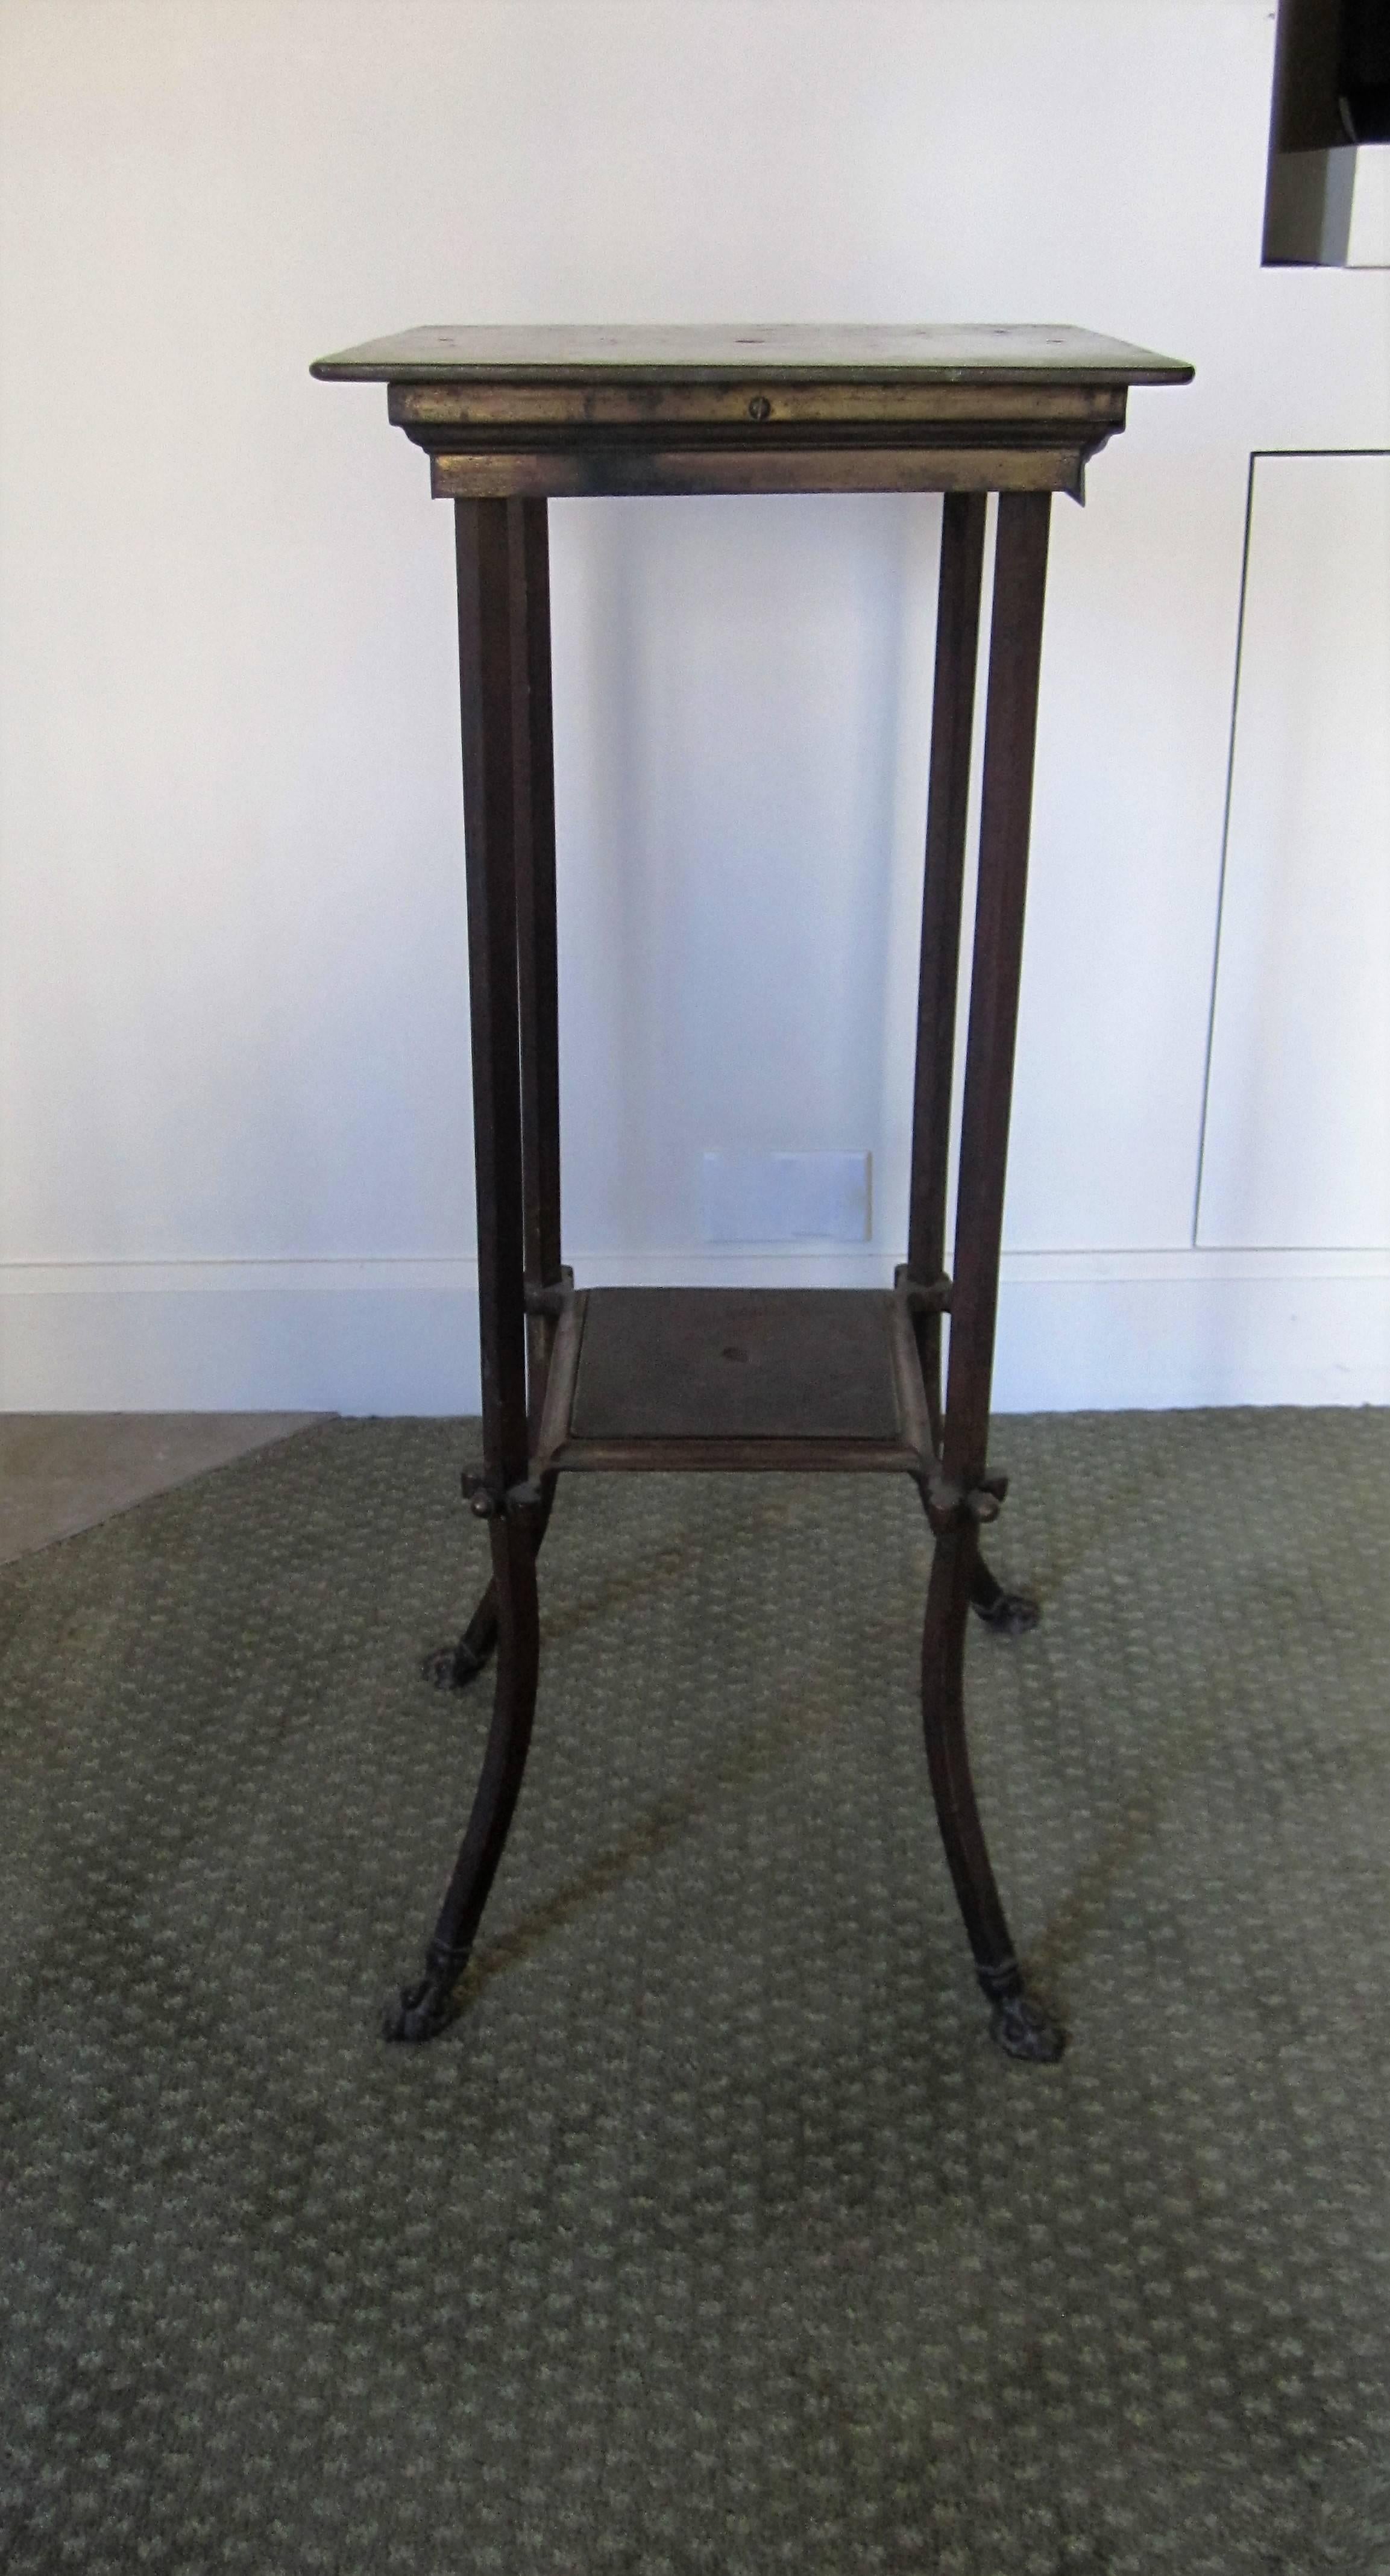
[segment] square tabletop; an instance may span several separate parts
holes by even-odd
[[[430,455],[434,493],[452,499],[614,494],[825,491],[1065,490],[1081,498],[1086,460],[1124,425],[1129,386],[1183,384],[1193,372],[1185,362],[1066,325],[429,325],[320,358],[311,370],[319,379],[386,382],[390,419]]]
[[[310,372],[321,379],[443,383],[481,380],[704,383],[758,376],[785,382],[831,381],[1048,382],[1101,385],[1185,383],[1192,366],[1141,347],[1067,325],[839,324],[801,325],[747,323],[724,325],[429,325],[361,344],[316,360]]]

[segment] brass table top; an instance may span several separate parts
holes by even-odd
[[[334,353],[314,363],[311,372],[319,378],[401,382],[560,378],[590,382],[697,382],[758,373],[782,381],[1038,381],[1163,384],[1188,381],[1192,367],[1143,348],[1065,325],[652,325],[424,326]]]
[[[720,326],[425,326],[317,360],[311,372],[322,380],[386,382],[390,418],[431,455],[434,493],[453,498],[574,496],[609,493],[924,490],[1067,490],[1080,499],[1086,459],[1124,424],[1128,386],[1183,384],[1193,372],[1185,362],[1066,325],[747,325]]]

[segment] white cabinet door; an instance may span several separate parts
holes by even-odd
[[[1254,470],[1198,1235],[1201,1245],[1329,1248],[1390,1246],[1390,453],[1259,455]]]

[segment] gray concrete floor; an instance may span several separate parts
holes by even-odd
[[[55,1414],[0,1414],[0,1565],[93,1525],[129,1506],[327,1417],[300,1413]]]

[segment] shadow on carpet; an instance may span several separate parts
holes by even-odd
[[[457,2024],[427,2050],[387,2050],[376,2034],[383,1995],[415,1966],[463,1820],[490,1697],[432,1692],[419,1659],[459,1624],[484,1573],[485,1537],[457,1495],[473,1425],[331,1422],[23,1561],[0,1577],[0,1903],[3,1925],[0,2552],[9,2576],[144,2569],[696,2576],[932,2571],[932,2576],[1390,2576],[1390,2212],[1387,2208],[1390,1415],[1238,1413],[1006,1419],[996,1449],[1013,1478],[997,1569],[1040,1590],[1045,1625],[1016,1644],[975,1633],[968,1672],[978,1784],[1002,1887],[1035,1980],[1072,2032],[1060,2069],[1014,2066],[991,2046],[935,1835],[914,1690],[929,1540],[910,1486],[884,1478],[577,1478],[564,1484],[542,1565],[544,1664],[532,1765]]]

